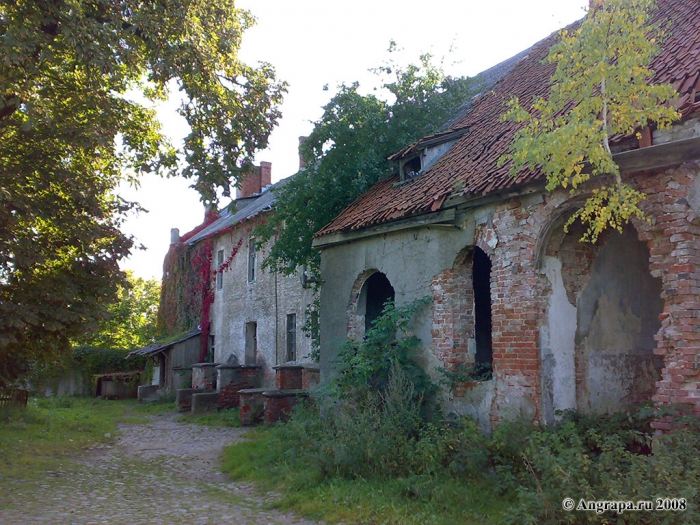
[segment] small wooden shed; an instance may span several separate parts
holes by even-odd
[[[155,372],[153,377],[152,384],[166,390],[174,390],[181,387],[177,378],[178,370],[187,369],[199,362],[201,347],[201,335],[199,330],[192,330],[162,342],[158,342],[131,352],[129,355],[139,355],[151,357],[155,363]]]

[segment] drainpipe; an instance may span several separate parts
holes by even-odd
[[[278,342],[279,321],[278,310],[278,284],[277,271],[275,268],[274,273],[274,282],[275,294],[274,292],[275,300],[275,366],[279,365]]]

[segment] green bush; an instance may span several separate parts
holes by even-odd
[[[47,387],[54,387],[72,370],[76,370],[81,374],[85,385],[93,385],[93,376],[100,374],[138,371],[145,370],[148,358],[141,356],[131,356],[127,358],[128,350],[113,349],[90,346],[79,346],[72,349],[70,355],[44,368],[34,370],[29,379],[34,388],[38,390]]]
[[[653,440],[649,423],[654,412],[647,408],[632,413],[598,416],[567,414],[559,425],[532,430],[522,453],[523,469],[515,469],[517,482],[517,502],[511,510],[506,521],[510,523],[535,523],[539,524],[570,523],[678,524],[700,522],[700,435],[697,430],[698,419],[681,416],[680,420],[692,428],[681,428]],[[588,501],[651,501],[655,507],[657,498],[685,498],[687,509],[683,511],[631,511],[618,513],[610,510],[601,513],[580,510],[566,511],[562,508],[563,498],[573,498],[577,507],[581,499]]]
[[[427,418],[437,410],[436,399],[437,387],[416,360],[416,353],[421,344],[420,340],[408,330],[410,321],[416,310],[428,302],[428,298],[423,298],[397,308],[392,301],[387,302],[380,317],[376,319],[361,341],[347,341],[340,351],[336,364],[338,375],[333,382],[331,394],[341,400],[351,400],[357,404],[372,403],[377,400],[375,393],[384,391],[388,388],[390,374],[394,367],[401,370],[401,374],[412,386],[413,400],[420,403],[423,408],[422,417]]]

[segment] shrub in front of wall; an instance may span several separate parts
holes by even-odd
[[[700,434],[697,430],[698,419],[679,419],[685,426],[653,440],[649,423],[654,412],[646,408],[633,413],[597,416],[568,413],[559,425],[532,430],[523,451],[521,464],[525,467],[518,469],[513,459],[515,484],[510,485],[517,491],[517,502],[508,514],[507,523],[535,523],[540,524],[579,523],[670,524],[700,523]],[[625,501],[652,501],[653,511],[626,511],[564,510],[561,503],[566,498],[572,498],[577,508],[580,502]],[[658,505],[679,506],[682,499],[686,510],[657,510]]]

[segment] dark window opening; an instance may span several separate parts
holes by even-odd
[[[365,331],[369,330],[376,319],[379,318],[387,301],[394,301],[395,297],[395,292],[387,277],[382,272],[377,272],[370,276],[365,283],[366,296],[365,311]]]
[[[210,334],[209,338],[209,342],[206,356],[205,357],[205,362],[210,363],[214,363],[215,351],[215,336]]]
[[[245,365],[255,365],[257,360],[257,322],[246,322],[245,345]]]
[[[248,262],[248,282],[251,283],[255,281],[255,274],[256,254],[256,250],[255,243],[254,239],[250,239],[249,243]]]
[[[413,158],[405,161],[401,163],[401,176],[402,180],[407,180],[412,178],[419,174],[422,168],[422,165],[420,155]]]
[[[287,329],[286,331],[287,337],[286,341],[287,361],[296,361],[296,314],[287,314]]]
[[[482,372],[484,377],[491,379],[492,355],[492,328],[490,282],[491,278],[491,261],[484,251],[477,247],[474,251],[473,264],[473,282],[475,327],[474,332],[476,345],[475,368]]]
[[[221,268],[224,262],[224,249],[217,251],[217,264],[216,285],[216,289],[218,290],[222,289],[223,285],[223,276]]]

